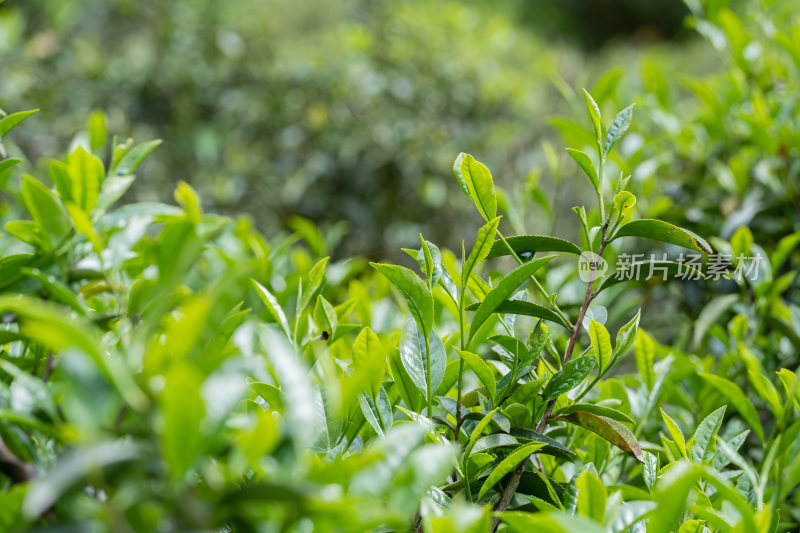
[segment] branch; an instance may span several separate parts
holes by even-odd
[[[7,447],[0,436],[0,471],[11,479],[12,485],[15,484],[28,481],[33,478],[35,474],[35,470],[33,466],[23,461],[14,455]]]

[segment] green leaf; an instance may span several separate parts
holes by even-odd
[[[613,203],[614,207],[618,210],[622,210],[626,213],[628,209],[632,208],[636,203],[637,200],[635,195],[628,191],[621,191],[614,196]]]
[[[0,161],[0,175],[14,166],[23,161],[17,158],[8,158]]]
[[[4,229],[7,233],[23,242],[30,244],[32,246],[45,250],[49,250],[51,246],[43,234],[41,227],[37,222],[28,220],[12,220],[5,224]]]
[[[66,159],[66,170],[70,186],[70,197],[64,199],[71,201],[76,204],[87,213],[91,213],[98,201],[101,186],[105,178],[105,170],[100,159],[86,151],[82,146],[78,146]]]
[[[107,179],[104,181],[95,208],[96,211],[101,210],[105,210],[118,201],[132,185],[135,179],[133,176],[121,176]]]
[[[499,514],[500,519],[509,526],[509,532],[526,533],[532,532],[541,533],[603,533],[607,531],[599,524],[582,516],[559,512],[542,512],[536,513],[516,511],[506,511]]]
[[[254,382],[250,384],[254,391],[260,396],[274,409],[281,409],[284,403],[283,399],[283,395],[279,388],[267,383],[259,382]]]
[[[108,136],[105,114],[101,111],[95,110],[90,115],[87,121],[87,130],[90,149],[97,154],[102,149],[106,142],[107,134]]]
[[[578,411],[582,411],[609,418],[625,423],[633,425],[635,421],[624,413],[607,406],[597,404],[575,403],[556,412],[554,416],[562,416],[571,414]]]
[[[427,370],[426,341],[425,337],[413,320],[408,320],[405,326],[399,348],[402,363],[407,373],[418,389],[424,396],[427,392]],[[430,390],[435,392],[444,378],[447,362],[445,348],[440,338],[433,331],[430,335]]]
[[[201,391],[203,380],[199,371],[187,364],[180,364],[169,371],[165,377],[165,383],[160,403],[164,418],[162,441],[164,458],[173,480],[180,480],[194,465],[204,448],[205,438],[200,430],[205,414],[205,408]]]
[[[478,440],[497,412],[499,408],[495,408],[484,416],[476,425],[471,434],[468,442],[465,447],[464,456],[465,460],[469,457],[472,450]],[[482,448],[482,450],[486,448]]]
[[[519,235],[505,238],[507,242],[518,256],[525,259],[538,252],[543,252],[548,251],[569,253],[577,255],[581,255],[581,249],[570,241],[554,237],[537,235]],[[489,253],[488,257],[491,258],[510,255],[508,247],[500,240],[494,242]]]
[[[66,208],[75,230],[79,233],[87,237],[92,244],[96,252],[99,253],[102,251],[102,244],[100,238],[93,225],[91,219],[87,213],[77,205],[72,203],[67,203]]]
[[[363,383],[372,396],[376,395],[382,382],[386,367],[386,351],[378,336],[369,328],[362,328],[355,340],[353,346],[354,382]]]
[[[694,330],[692,340],[694,347],[699,347],[705,338],[708,331],[734,304],[740,300],[740,296],[735,293],[719,296],[712,299],[700,312],[694,323]]]
[[[637,439],[629,429],[619,422],[610,418],[583,411],[579,411],[565,416],[554,418],[556,420],[563,420],[587,429],[591,431],[625,452],[630,454],[642,463],[644,460],[640,446]]]
[[[307,276],[308,282],[307,286],[303,287],[303,291],[297,308],[296,315],[299,316],[302,312],[310,303],[313,298],[321,287],[324,280],[324,274],[330,257],[325,257],[321,259],[312,267]]]
[[[39,225],[51,245],[57,245],[70,231],[70,224],[63,206],[54,193],[33,177],[26,175],[22,177],[22,195],[26,206],[32,217]]]
[[[631,122],[633,109],[635,104],[631,104],[618,113],[609,129],[604,142],[604,156],[608,155],[613,146],[629,127]]]
[[[603,483],[595,473],[587,469],[580,474],[574,484],[578,490],[578,496],[576,509],[578,514],[585,516],[594,520],[599,523],[603,523],[608,495],[605,485]]]
[[[644,459],[642,469],[642,476],[645,484],[651,492],[658,478],[659,465],[659,461],[657,456],[647,451],[643,451],[643,457]]]
[[[161,140],[157,139],[139,144],[125,153],[114,165],[113,162],[108,175],[115,176],[123,176],[132,174],[141,164],[152,151],[161,144]]]
[[[495,217],[479,229],[477,233],[475,242],[462,270],[462,286],[465,286],[468,279],[475,268],[479,264],[489,256],[490,250],[494,249],[493,244],[495,240],[496,231],[501,217]]]
[[[740,388],[733,382],[723,377],[712,374],[702,372],[698,374],[707,381],[714,387],[734,406],[745,421],[752,427],[763,444],[764,441],[764,431],[758,414],[751,400],[747,398]]]
[[[545,319],[563,326],[568,327],[560,317],[553,311],[540,305],[522,300],[505,300],[492,312],[502,314],[509,314],[530,316]],[[467,307],[467,310],[474,311],[479,307],[480,303],[474,303]]]
[[[651,337],[643,330],[638,330],[636,334],[635,351],[635,358],[638,371],[647,389],[652,391],[655,381],[654,364],[655,366],[655,343]]]
[[[532,443],[521,446],[499,463],[487,478],[482,486],[478,495],[478,501],[496,484],[506,475],[516,468],[521,463],[526,460],[534,453],[544,447],[544,444],[538,443]]]
[[[697,463],[703,462],[709,453],[715,449],[715,438],[721,426],[725,414],[726,406],[722,406],[707,416],[698,426],[693,436],[690,441],[692,460]]]
[[[567,148],[566,150],[573,159],[577,162],[589,179],[592,185],[596,191],[599,191],[599,181],[598,172],[590,156],[584,152],[573,148]]]
[[[589,327],[589,332],[593,353],[598,365],[598,370],[601,374],[607,367],[612,360],[613,351],[611,345],[610,335],[604,326],[595,320],[591,320]]]
[[[598,145],[599,147],[602,140],[602,133],[601,116],[599,108],[597,104],[586,89],[582,89],[585,97],[587,109],[591,119]]]
[[[531,429],[522,427],[512,427],[509,434],[520,441],[528,441],[541,443],[545,446],[541,449],[541,453],[550,455],[571,461],[575,459],[577,454],[559,442],[545,435],[539,433]]]
[[[537,259],[522,265],[503,278],[498,285],[489,292],[483,300],[474,314],[470,329],[469,337],[470,341],[477,331],[489,316],[531,276],[539,269],[556,256],[548,256]]]
[[[6,115],[0,122],[0,138],[4,137],[15,127],[24,120],[36,113],[39,109],[32,109],[34,110],[23,111]]]
[[[800,411],[800,380],[797,379],[795,373],[790,370],[784,368],[779,370],[777,373],[784,387],[787,398],[792,400],[797,410]]]
[[[704,239],[692,232],[661,220],[649,219],[641,219],[624,224],[615,234],[614,239],[629,236],[645,237],[664,242],[707,253],[712,253],[713,251],[710,245]]]
[[[621,357],[634,345],[641,313],[641,309],[639,309],[634,317],[627,323],[618,330],[615,342],[615,352],[617,358]]]
[[[40,283],[42,287],[48,294],[50,299],[57,301],[69,307],[75,311],[80,315],[84,316],[87,314],[83,304],[79,301],[77,295],[64,284],[51,275],[48,275],[36,268],[25,268],[20,271]]]
[[[409,269],[396,265],[371,263],[369,264],[390,281],[401,291],[407,302],[411,313],[420,329],[427,338],[433,326],[434,310],[434,302],[431,292],[423,281]]]
[[[319,330],[327,333],[329,338],[334,338],[338,321],[335,309],[322,295],[319,295],[313,313],[313,319]]]
[[[685,440],[684,436],[676,422],[661,409],[662,418],[669,433],[684,458],[688,458]]]
[[[272,316],[281,327],[288,339],[292,339],[291,331],[285,314],[274,295],[267,289],[254,279],[251,279],[252,284],[256,289],[263,302]]]
[[[590,357],[580,357],[566,363],[561,371],[557,372],[546,386],[543,392],[543,401],[549,401],[556,398],[562,394],[571,390],[579,385],[590,373],[595,366],[596,362],[594,358]]]
[[[496,195],[491,174],[487,167],[476,160],[469,154],[461,153],[455,160],[453,169],[460,186],[466,195],[473,201],[482,217],[487,222],[496,217],[497,206]]]
[[[379,436],[383,436],[386,431],[390,428],[393,422],[393,415],[390,401],[386,392],[382,387],[379,391],[375,398],[363,392],[359,395],[359,402],[362,413],[367,421]]]
[[[495,398],[496,394],[496,380],[488,364],[478,355],[468,351],[458,349],[457,347],[454,347],[455,350],[475,374],[481,383],[486,387],[492,398]]]

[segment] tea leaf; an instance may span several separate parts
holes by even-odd
[[[526,460],[534,453],[541,449],[545,445],[538,443],[532,443],[521,446],[511,454],[500,462],[490,474],[487,478],[482,486],[478,495],[479,500],[495,485],[507,474],[513,470],[522,462]]]
[[[645,237],[690,249],[712,254],[713,251],[710,245],[701,237],[690,231],[660,220],[650,219],[641,219],[624,224],[615,234],[614,239],[629,236]]]
[[[520,235],[516,236],[507,237],[506,241],[518,256],[525,259],[538,252],[546,252],[548,251],[568,253],[577,255],[581,255],[581,249],[573,243],[566,240],[554,237],[538,235]],[[505,256],[510,254],[507,246],[499,240],[494,242],[488,256],[490,258]]]
[[[675,421],[665,413],[662,408],[661,412],[662,418],[669,433],[684,458],[688,458],[685,440],[684,436]]]
[[[697,463],[703,463],[714,449],[715,437],[720,429],[725,412],[727,406],[722,406],[707,416],[698,426],[690,441],[692,460]]]
[[[462,270],[462,286],[466,285],[465,281],[468,280],[475,267],[488,257],[494,246],[496,232],[501,217],[496,217],[480,228],[477,233],[475,242]]]
[[[589,328],[589,333],[591,341],[593,353],[598,365],[598,370],[601,374],[607,367],[612,360],[613,351],[611,345],[610,335],[603,325],[592,319]]]
[[[539,269],[556,256],[548,256],[546,257],[537,259],[522,265],[503,278],[498,285],[489,292],[480,304],[473,317],[470,329],[469,338],[470,340],[487,318],[512,294],[517,290],[519,286],[523,283]]]
[[[584,152],[573,148],[568,148],[566,149],[569,154],[583,170],[592,185],[596,191],[599,191],[599,183],[598,172],[590,156]]]
[[[549,401],[556,398],[562,394],[571,390],[579,385],[590,373],[595,366],[596,362],[594,358],[590,357],[580,357],[566,363],[561,371],[557,372],[546,386],[543,392],[543,401]]]
[[[614,145],[623,135],[630,125],[632,117],[633,108],[635,104],[631,104],[617,114],[612,124],[609,128],[605,139],[603,153],[604,151],[604,156],[608,154]]]
[[[476,375],[481,383],[487,388],[491,398],[495,398],[496,394],[496,381],[491,370],[485,361],[479,356],[471,352],[454,348],[459,355]]]
[[[740,414],[754,430],[761,441],[764,442],[764,431],[760,421],[758,413],[753,405],[752,401],[746,397],[739,387],[731,381],[721,376],[702,372],[698,374],[707,381],[721,393],[737,410]]]
[[[4,117],[0,121],[0,138],[5,136],[15,127],[20,123],[40,110],[34,108],[33,110],[23,111],[10,114]]]
[[[473,155],[461,153],[455,160],[453,169],[460,186],[464,192],[474,203],[484,220],[488,222],[497,216],[497,201],[491,173],[486,166],[474,159]]]
[[[433,324],[434,303],[432,295],[423,281],[409,269],[396,265],[372,263],[369,264],[396,286],[401,292],[407,301],[409,309],[423,334],[427,336],[431,331]]]
[[[630,454],[642,463],[644,460],[638,440],[629,429],[619,422],[610,418],[582,411],[578,411],[569,415],[553,418],[556,420],[563,420],[582,427],[591,431],[620,449]]]
[[[426,340],[424,335],[413,320],[409,320],[404,328],[400,346],[400,354],[403,365],[409,376],[419,390],[423,395],[427,393],[427,369]],[[430,389],[435,392],[444,378],[447,362],[445,349],[441,339],[434,333],[430,333]]]

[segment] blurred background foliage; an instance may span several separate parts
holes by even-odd
[[[178,0],[167,2],[88,0],[60,2],[10,0],[0,6],[0,107],[6,109],[43,108],[38,120],[15,139],[28,159],[42,167],[82,125],[93,108],[107,112],[110,131],[123,132],[137,139],[162,138],[169,148],[156,151],[127,201],[163,198],[180,179],[192,183],[217,212],[252,213],[265,231],[297,226],[296,214],[327,227],[346,221],[351,231],[337,252],[378,258],[414,242],[420,230],[435,241],[458,248],[452,229],[467,221],[448,173],[455,153],[469,151],[488,163],[500,185],[529,194],[538,186],[553,187],[553,180],[538,180],[540,169],[547,169],[540,145],[547,138],[559,149],[564,144],[550,120],[553,115],[576,116],[581,108],[570,87],[592,87],[600,104],[615,105],[622,71],[605,72],[609,66],[627,65],[626,78],[631,88],[622,99],[648,91],[661,96],[666,80],[717,64],[712,49],[682,24],[687,9],[681,1],[598,2],[590,1],[497,2],[346,0],[335,1]],[[583,182],[576,180],[560,209],[565,212],[585,194]],[[568,181],[579,178],[571,161],[563,171]]]

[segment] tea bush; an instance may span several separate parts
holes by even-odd
[[[689,347],[664,346],[642,327],[656,304],[635,308],[637,283],[605,271],[602,261],[670,245],[703,255],[717,252],[702,236],[664,221],[639,217],[633,179],[609,171],[636,108],[628,106],[607,121],[592,97],[585,92],[592,142],[567,151],[586,176],[597,203],[573,209],[581,231],[571,239],[525,234],[511,204],[498,197],[490,170],[468,153],[457,156],[453,169],[457,184],[476,208],[484,224],[457,255],[420,236],[420,248],[406,250],[414,267],[350,260],[330,261],[326,239],[311,227],[285,238],[264,238],[247,219],[209,215],[188,183],[177,185],[175,203],[116,203],[134,181],[133,173],[159,142],[108,141],[101,120],[91,120],[83,139],[64,159],[49,162],[47,180],[16,172],[19,158],[0,161],[9,207],[0,246],[0,343],[0,522],[3,530],[148,531],[528,531],[776,531],[797,528],[800,475],[800,384],[793,370],[793,308],[784,293],[793,276],[777,275],[794,248],[784,241],[765,249],[765,263],[753,279],[724,275],[741,291],[697,320]],[[669,275],[702,276],[712,261],[696,268],[665,259],[653,264]],[[0,119],[0,136],[5,137],[33,112],[21,112]],[[743,252],[756,246],[743,229],[729,245]],[[661,284],[709,288],[715,280],[662,280]],[[771,316],[783,318],[788,328],[766,328]],[[726,323],[723,313],[732,306],[740,315]]]

